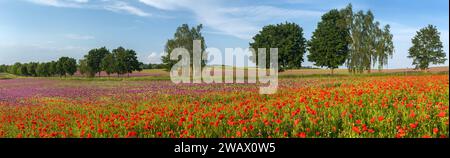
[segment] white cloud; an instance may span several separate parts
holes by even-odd
[[[151,54],[147,56],[147,60],[148,62],[153,64],[157,64],[161,63],[161,58],[164,54],[165,53],[160,53],[152,52]]]
[[[146,16],[150,16],[151,14],[141,10],[142,9],[137,8],[126,3],[125,2],[117,1],[118,2],[114,2],[112,5],[108,5],[104,7],[107,11],[108,10],[116,12],[126,12],[134,15],[146,17]]]
[[[88,40],[93,39],[96,37],[88,35],[71,34],[66,34],[65,37],[69,39],[78,40]]]
[[[190,3],[194,1],[186,0],[138,0],[141,2],[150,6],[152,6],[159,9],[166,10],[174,10],[180,8],[186,8],[190,5],[192,5],[195,3]],[[201,3],[197,3],[195,4],[199,4]]]
[[[140,2],[158,9],[169,11],[177,11],[179,10],[192,12],[199,23],[211,28],[218,32],[243,39],[250,39],[252,35],[256,33],[260,27],[257,22],[269,21],[275,18],[280,18],[287,19],[285,18],[312,17],[320,17],[321,13],[320,12],[304,10],[297,10],[280,8],[267,6],[235,7],[225,7],[218,2],[214,3],[210,1],[202,0],[139,0]]]
[[[151,16],[151,14],[144,11],[127,3],[123,1],[115,0],[102,0],[97,3],[89,3],[92,1],[86,0],[26,0],[28,1],[36,4],[55,7],[72,8],[78,8],[97,9],[101,9],[116,12],[123,12],[135,15],[144,17]]]
[[[81,5],[86,3],[89,1],[87,0],[28,0],[26,1],[30,1],[30,2],[42,5],[44,5],[56,7],[64,7],[77,8],[81,7]]]

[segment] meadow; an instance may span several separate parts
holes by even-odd
[[[170,82],[166,73],[161,70],[146,70],[136,76],[115,78],[106,76],[93,79],[88,79],[81,77],[55,78],[38,78],[7,76],[0,79],[0,137],[9,138],[171,138],[327,138],[449,138],[449,81],[448,68],[442,73],[390,73],[353,76],[340,71],[334,76],[327,75],[327,70],[293,70],[309,72],[302,75],[291,71],[281,73],[278,91],[275,95],[260,95],[258,84],[182,84],[176,85]]]

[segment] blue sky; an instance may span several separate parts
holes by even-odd
[[[331,9],[344,7],[349,3],[353,4],[355,10],[372,10],[377,20],[384,24],[390,24],[394,39],[395,50],[394,57],[389,61],[388,68],[400,68],[411,67],[412,60],[407,58],[407,51],[411,44],[411,39],[417,30],[429,24],[436,25],[441,33],[441,39],[448,59],[449,45],[449,0],[275,0],[141,0],[0,0],[0,64],[11,64],[15,62],[44,61],[54,60],[62,56],[67,56],[79,59],[90,49],[105,46],[111,49],[122,46],[136,50],[142,62],[159,62],[160,55],[163,51],[166,40],[172,37],[175,30],[180,24],[187,23],[191,25],[204,24],[203,32],[208,47],[216,47],[222,51],[226,48],[247,47],[253,35],[257,33],[263,25],[280,23],[286,21],[298,23],[304,30],[305,37],[309,39],[317,24],[321,15]],[[304,65],[313,65],[306,61]],[[448,61],[443,65],[448,65]]]

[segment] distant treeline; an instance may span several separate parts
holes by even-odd
[[[75,58],[63,57],[56,61],[37,63],[38,62],[22,63],[17,62],[13,65],[0,65],[0,72],[5,72],[16,75],[23,76],[43,77],[58,76],[62,76],[73,75],[78,71],[83,75],[90,77],[94,77],[97,72],[100,76],[100,72],[103,71],[109,75],[114,74],[120,75],[132,73],[134,71],[140,71],[144,68],[144,64],[138,61],[135,51],[131,49],[126,49],[122,47],[119,47],[111,52],[104,47],[103,47],[90,50],[87,55],[85,55],[83,59],[79,60],[78,65]]]
[[[143,64],[143,67],[141,68],[146,69],[164,69],[165,67],[165,65],[163,64],[154,64],[148,63],[150,64]]]
[[[24,63],[20,63],[18,62],[13,65],[0,65],[0,72],[5,72],[16,75],[23,76],[45,77],[54,76],[60,76],[73,75],[77,70],[77,64],[75,59],[67,57],[61,57],[59,60],[55,61],[38,63],[36,62]]]
[[[90,77],[94,77],[97,72],[100,76],[100,72],[103,71],[107,73],[108,75],[113,74],[121,75],[126,74],[132,73],[134,71],[141,71],[144,63],[139,62],[135,51],[131,49],[126,49],[122,47],[119,47],[110,51],[104,47],[101,48],[95,49],[90,50],[84,58],[79,61],[79,67],[80,73]]]

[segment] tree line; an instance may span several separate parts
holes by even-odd
[[[390,32],[390,25],[379,26],[382,24],[375,20],[375,16],[370,10],[354,12],[351,4],[342,9],[332,9],[323,15],[317,27],[309,41],[304,38],[303,29],[298,24],[289,22],[265,26],[253,38],[253,42],[249,43],[250,48],[257,50],[262,47],[268,50],[271,48],[278,48],[278,60],[279,70],[302,68],[302,63],[305,61],[304,56],[308,51],[307,60],[314,63],[315,66],[330,69],[332,74],[334,69],[345,64],[350,73],[357,73],[370,72],[375,66],[379,71],[388,64],[388,60],[393,57],[394,49],[393,36]],[[413,59],[413,64],[418,69],[427,69],[430,63],[439,64],[445,63],[446,59],[442,44],[440,40],[440,34],[435,26],[431,25],[418,31],[416,36],[412,40],[413,45],[409,50],[409,58]],[[170,51],[179,47],[192,48],[193,40],[202,40],[202,52],[206,49],[204,38],[201,33],[201,25],[190,28],[186,23],[177,28],[173,38],[168,40],[165,47],[166,56],[161,57],[166,70],[169,70],[176,61],[170,60]],[[266,64],[270,62],[268,57],[271,53],[267,52],[267,57],[258,57],[257,52],[252,52],[251,61],[257,64],[258,58],[266,58]],[[192,49],[188,49],[190,53],[192,57]]]
[[[4,72],[21,76],[44,77],[55,76],[59,76],[74,75],[77,70],[77,64],[75,59],[73,58],[66,57],[62,57],[58,59],[60,60],[55,61],[38,63],[37,62],[21,63],[18,62],[13,65],[0,65],[0,72]]]
[[[380,26],[379,22],[375,20],[374,14],[369,10],[365,12],[361,10],[355,13],[351,4],[341,10],[333,9],[323,15],[314,32],[311,39],[308,42],[303,36],[302,28],[298,25],[294,23],[285,23],[265,26],[258,34],[253,37],[254,42],[250,43],[250,47],[255,49],[260,48],[279,48],[279,60],[280,70],[302,67],[301,64],[304,61],[303,56],[308,50],[308,61],[313,62],[315,66],[329,68],[333,74],[333,70],[345,64],[351,73],[356,73],[371,72],[372,68],[376,66],[380,71],[388,62],[389,58],[392,58],[394,51],[393,36],[390,32],[390,25]],[[418,31],[416,36],[412,40],[413,45],[409,50],[409,54],[408,58],[412,58],[416,69],[426,70],[430,64],[440,64],[445,63],[446,59],[442,44],[440,40],[440,34],[435,26],[431,25]],[[256,53],[253,53],[255,63],[258,57]]]
[[[38,62],[20,63],[18,62],[12,65],[0,65],[0,72],[4,72],[21,76],[43,77],[58,76],[63,77],[61,76],[74,75],[78,69],[81,74],[89,77],[93,77],[103,71],[109,75],[112,74],[122,75],[127,73],[128,75],[134,71],[141,71],[143,66],[142,62],[139,62],[135,51],[131,49],[126,49],[122,47],[119,47],[110,51],[104,47],[91,49],[78,64],[75,58],[63,57],[56,61],[37,63]]]
[[[137,55],[135,51],[131,49],[126,49],[122,47],[119,47],[110,51],[104,47],[100,47],[102,48],[93,49],[89,51],[87,55],[83,56],[85,57],[79,61],[79,70],[81,74],[91,77],[94,77],[97,73],[100,77],[100,73],[103,71],[109,76],[112,74],[117,74],[117,76],[127,74],[133,73],[133,71],[141,71],[142,69],[143,63],[139,62],[137,58]]]

